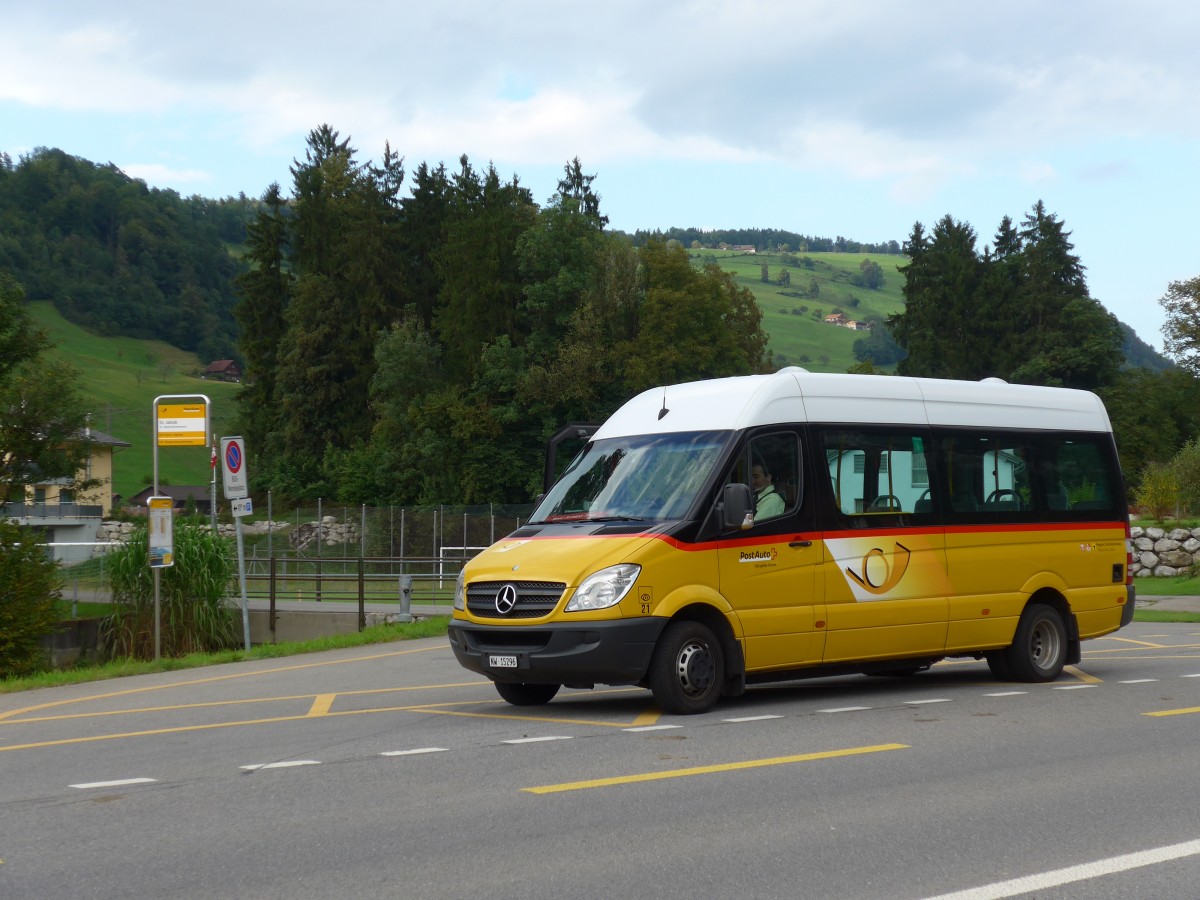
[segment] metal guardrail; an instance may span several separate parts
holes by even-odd
[[[457,574],[471,556],[451,557],[443,556],[427,558],[364,557],[358,556],[326,557],[272,556],[267,562],[266,573],[247,572],[247,596],[268,601],[270,631],[275,634],[278,602],[290,600],[310,601],[316,603],[356,603],[360,630],[366,627],[366,603],[395,603],[399,617],[408,617],[413,600],[450,607]]]

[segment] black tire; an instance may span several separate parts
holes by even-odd
[[[1033,604],[1026,607],[1019,621],[1013,643],[1004,653],[1004,658],[1009,668],[1013,679],[1022,682],[1046,682],[1054,680],[1061,674],[1068,653],[1068,641],[1066,629],[1061,615],[1054,608],[1040,604]]]
[[[668,625],[661,635],[648,671],[648,683],[658,704],[665,712],[682,715],[701,713],[713,707],[721,696],[725,668],[721,645],[711,629],[701,623],[692,621],[677,621]]]
[[[495,682],[495,687],[502,698],[510,704],[517,706],[534,706],[546,704],[556,695],[560,688],[559,684],[544,684]]]
[[[1007,661],[1006,651],[992,651],[984,654],[986,661],[991,672],[996,679],[1004,681],[1009,681],[1013,680],[1013,675]]]

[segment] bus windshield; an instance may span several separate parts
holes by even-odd
[[[533,514],[533,522],[593,521],[619,519],[678,519],[684,516],[707,481],[731,435],[727,430],[619,437],[595,441],[574,459]]]

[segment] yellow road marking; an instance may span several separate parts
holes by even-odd
[[[1188,708],[1151,712],[1142,714],[1151,717],[1164,717],[1191,714],[1196,714],[1200,713],[1200,707],[1192,707]]]
[[[314,699],[312,706],[306,716],[307,718],[326,716],[329,712],[338,694],[330,693],[317,695]]]
[[[1097,684],[1102,683],[1102,679],[1083,672],[1074,666],[1064,666],[1064,671],[1083,682],[1089,684]]]
[[[24,724],[149,713],[264,703],[289,702],[314,699],[320,695],[305,694],[297,695],[234,699],[159,706],[63,714],[16,719],[0,722],[0,726],[10,726]],[[484,681],[475,681],[401,687],[395,687],[339,692],[335,696],[349,696],[385,693],[398,693],[464,687],[476,687],[488,683]]]
[[[1106,636],[1097,640],[1107,640],[1114,641],[1136,645],[1154,649],[1166,649],[1169,645],[1133,639],[1124,637],[1110,636]]]
[[[630,727],[644,727],[650,725],[656,724],[661,717],[662,713],[657,707],[652,706],[637,716]]]
[[[434,646],[367,655],[344,659],[305,663],[204,678],[136,688],[50,702],[0,713],[0,721],[26,713],[36,712],[44,709],[73,704],[187,686],[216,683],[223,681],[289,672],[305,669],[388,658],[436,650],[449,650],[449,646],[435,645]]]
[[[546,794],[581,790],[733,771],[882,752],[910,748],[907,744],[882,744],[869,746],[747,761],[639,774],[526,788],[521,790],[535,794]]]

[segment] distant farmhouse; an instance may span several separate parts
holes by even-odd
[[[867,322],[849,319],[842,313],[834,313],[825,316],[823,320],[826,324],[830,324],[848,328],[857,331],[870,331],[872,326]]]
[[[240,368],[234,360],[230,359],[212,361],[200,376],[205,379],[212,379],[230,382],[239,382],[242,376]]]
[[[186,509],[188,502],[193,501],[197,509],[204,511],[209,507],[211,494],[209,485],[198,486],[186,485],[160,485],[158,496],[171,497],[175,509]],[[136,508],[147,507],[149,498],[154,495],[154,487],[147,487],[130,497],[127,502],[129,507]]]

